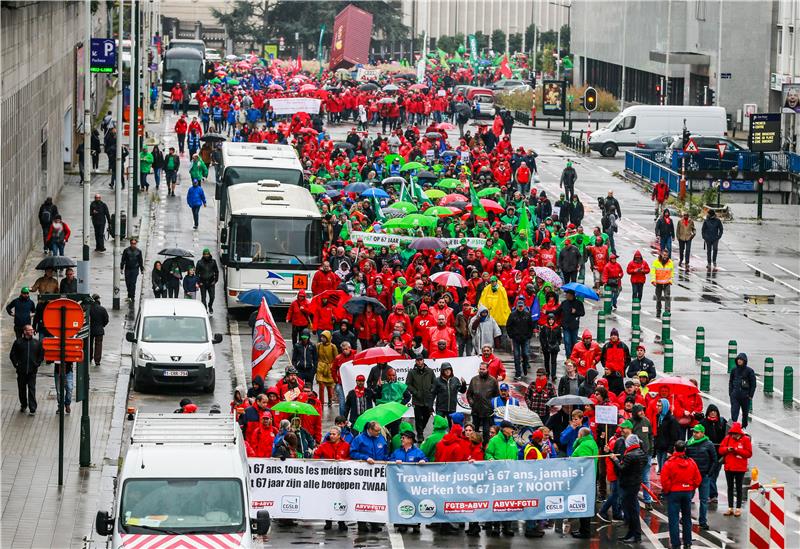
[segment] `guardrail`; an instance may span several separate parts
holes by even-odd
[[[677,193],[679,189],[680,176],[678,172],[674,171],[664,164],[656,162],[652,159],[639,152],[625,151],[625,171],[629,172],[649,181],[654,184],[658,182],[663,178],[669,186],[671,192]],[[654,154],[654,151],[649,154]]]
[[[589,154],[590,150],[584,138],[584,134],[583,130],[580,130],[577,135],[573,135],[570,131],[561,131],[561,143],[575,152],[582,154]]]

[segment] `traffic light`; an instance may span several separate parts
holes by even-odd
[[[597,105],[597,91],[592,87],[587,87],[584,94],[583,99],[583,108],[588,112],[592,112],[596,109]]]
[[[707,104],[710,105],[715,105],[715,90],[714,90],[710,88],[708,89],[707,100]]]
[[[683,128],[682,137],[682,148],[685,149],[691,137],[691,135],[689,131],[686,127]]]
[[[215,76],[215,67],[213,62],[206,62],[205,65],[204,76],[206,80],[210,80],[214,78]]]
[[[701,89],[696,92],[696,105],[700,105],[701,106],[705,105],[705,95],[704,90]]]
[[[673,84],[671,80],[667,79],[666,86],[666,91],[665,95],[668,97],[671,97],[673,88]]]

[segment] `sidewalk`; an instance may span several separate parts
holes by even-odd
[[[121,311],[112,311],[113,269],[113,240],[105,253],[91,252],[90,293],[99,293],[111,319],[106,329],[103,359],[100,367],[90,366],[91,467],[80,469],[79,459],[81,403],[73,402],[71,415],[65,417],[64,486],[58,487],[58,421],[52,366],[42,364],[37,380],[38,409],[35,417],[20,413],[16,384],[16,375],[7,358],[13,341],[13,323],[4,312],[0,332],[0,352],[3,364],[0,374],[2,457],[1,473],[2,517],[1,547],[21,548],[85,547],[84,538],[90,534],[102,494],[107,493],[109,482],[105,465],[116,467],[119,455],[119,426],[124,416],[129,366],[121,369],[123,358],[120,354],[126,328],[136,310],[123,304]],[[61,214],[72,229],[72,235],[64,254],[80,259],[82,240],[82,191],[77,176],[65,175],[66,184],[55,201]],[[13,286],[11,295],[5,297],[4,304],[17,295],[22,285],[30,286],[40,274],[33,268],[43,256],[38,242],[27,258],[22,274]],[[132,232],[146,242],[150,222],[149,202],[140,197],[139,216],[132,223]],[[114,197],[107,175],[95,174],[92,180],[92,195],[98,192],[113,212]]]

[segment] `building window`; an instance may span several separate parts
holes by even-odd
[[[41,130],[41,142],[40,146],[41,168],[42,172],[47,172],[48,162],[48,152],[47,131],[47,127],[43,126]]]
[[[706,4],[705,0],[696,0],[695,5],[695,18],[699,21],[706,21]]]

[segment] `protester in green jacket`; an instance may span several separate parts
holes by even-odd
[[[147,174],[150,173],[154,159],[152,153],[145,149],[140,154],[140,162],[139,166],[140,174],[140,188],[143,190],[149,190],[149,184],[147,180]]]
[[[197,153],[192,158],[192,163],[189,170],[192,181],[196,180],[201,181],[208,176],[208,169],[206,165]]]
[[[448,423],[447,419],[435,414],[433,424],[433,432],[424,441],[420,448],[427,457],[429,462],[435,461],[436,446],[447,433]]]
[[[596,456],[600,453],[596,442],[589,428],[585,427],[580,429],[578,437],[573,444],[573,451],[571,457],[589,457]]]
[[[397,449],[401,447],[402,443],[401,438],[401,433],[409,431],[413,432],[414,428],[412,424],[403,420],[399,425],[398,430],[398,434],[394,435],[391,441],[391,451],[393,452]]]
[[[514,426],[511,422],[505,420],[500,423],[500,432],[490,439],[485,451],[484,456],[484,460],[517,460],[519,451],[517,444],[513,437]]]

